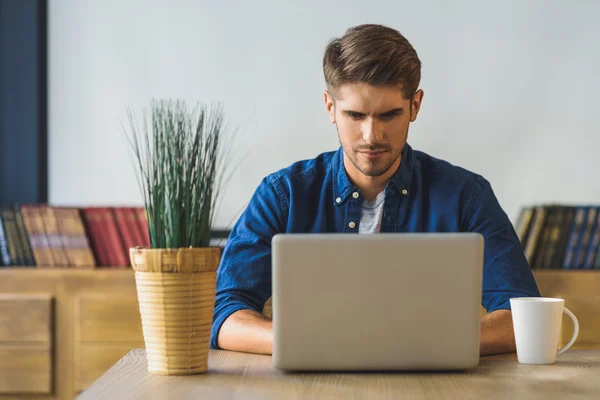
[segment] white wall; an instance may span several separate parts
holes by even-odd
[[[329,39],[342,35],[347,27],[362,23],[382,23],[400,30],[415,47],[423,63],[422,81],[425,97],[419,120],[411,126],[409,142],[413,147],[485,175],[491,182],[505,211],[514,220],[521,205],[541,202],[600,203],[600,137],[598,118],[600,107],[600,25],[596,24],[600,2],[588,1],[406,1],[266,1],[52,0],[49,4],[49,202],[73,205],[142,204],[128,147],[122,137],[118,122],[125,119],[125,106],[146,107],[152,97],[178,97],[194,102],[222,100],[231,125],[240,127],[240,146],[248,153],[229,185],[216,225],[221,228],[233,222],[263,176],[291,163],[338,147],[335,127],[329,124],[322,103],[323,80],[321,66],[323,51]]]

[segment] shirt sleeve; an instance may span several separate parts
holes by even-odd
[[[519,297],[539,297],[540,293],[526,258],[518,237],[508,217],[500,205],[489,182],[477,174],[472,187],[471,197],[466,214],[466,230],[484,235],[484,258],[482,296],[482,304],[488,313],[500,309],[510,309],[510,298]]]
[[[218,335],[224,321],[233,313],[240,310],[247,309],[262,312],[265,303],[272,294],[271,255],[271,239],[275,234],[283,231],[283,217],[285,209],[281,207],[280,195],[270,178],[265,178],[256,190],[247,207],[232,230],[225,247],[217,274],[217,284],[215,304],[211,334],[211,348],[218,349]]]

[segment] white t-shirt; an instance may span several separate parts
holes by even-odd
[[[362,208],[361,219],[359,225],[359,234],[367,234],[378,233],[380,229],[383,212],[385,196],[385,191],[383,191],[373,200],[364,200]]]

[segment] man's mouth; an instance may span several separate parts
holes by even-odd
[[[378,158],[386,152],[386,150],[378,150],[376,151],[361,151],[361,153],[365,155],[367,158],[372,159]]]

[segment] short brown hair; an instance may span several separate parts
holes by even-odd
[[[401,89],[405,98],[411,99],[417,91],[421,76],[421,63],[415,50],[406,38],[397,31],[386,26],[370,24],[366,24],[349,28],[342,37],[331,40],[327,46],[323,60],[323,72],[328,89],[330,93],[343,84],[363,82],[373,86],[384,85],[398,85]]]

